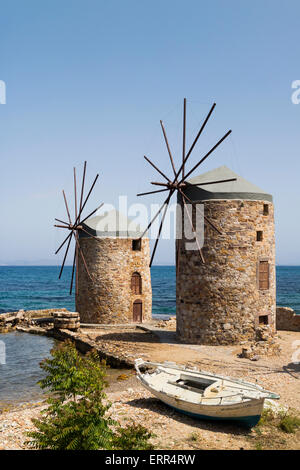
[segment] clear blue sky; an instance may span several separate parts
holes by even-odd
[[[119,195],[128,194],[130,202],[137,202],[136,193],[151,186],[147,182],[158,178],[142,159],[145,152],[164,168],[169,164],[160,134],[159,119],[163,118],[172,138],[175,154],[179,147],[174,141],[181,118],[182,98],[188,98],[188,139],[193,134],[214,100],[217,104],[215,115],[207,128],[206,136],[192,157],[194,164],[209,145],[231,128],[233,133],[224,146],[202,166],[203,171],[225,164],[246,178],[274,195],[276,214],[277,262],[281,264],[300,264],[299,231],[300,182],[300,160],[299,143],[300,106],[291,103],[291,82],[300,78],[299,56],[300,4],[298,0],[218,1],[186,0],[142,1],[65,0],[39,1],[8,0],[1,2],[0,27],[0,78],[7,84],[7,105],[0,105],[0,141],[1,163],[0,170],[1,230],[0,263],[55,261],[53,250],[62,237],[52,227],[54,217],[64,217],[61,190],[64,186],[69,196],[72,190],[72,167],[88,159],[90,179],[99,170],[101,178],[89,207],[90,211],[101,201],[115,203]],[[157,252],[156,263],[164,264],[173,263],[174,243],[165,240]],[[161,202],[162,196],[148,198],[149,202]]]

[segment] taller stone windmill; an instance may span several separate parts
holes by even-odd
[[[270,326],[275,332],[276,310],[275,236],[274,231],[274,209],[271,195],[241,177],[225,166],[192,178],[189,182],[194,185],[185,189],[186,196],[198,205],[203,203],[205,214],[219,227],[221,234],[216,234],[206,225],[205,230],[203,252],[206,263],[199,263],[197,253],[186,249],[186,244],[181,242],[178,258],[177,287],[176,291],[177,311],[177,332],[181,341],[204,344],[233,344],[243,340],[254,339],[256,327],[261,324]],[[235,177],[235,181],[209,186],[209,190],[202,183],[215,179],[228,179]]]
[[[260,324],[269,324],[274,331],[276,310],[275,287],[275,257],[274,222],[272,196],[242,178],[225,167],[188,179],[201,164],[229,135],[231,131],[227,132],[199,161],[194,167],[185,174],[185,166],[216,105],[211,108],[188,152],[185,151],[186,119],[186,100],[184,100],[182,161],[180,168],[176,171],[163,123],[161,125],[174,174],[173,178],[168,178],[153,162],[144,157],[167,181],[162,183],[151,182],[164,188],[156,191],[150,191],[139,195],[168,191],[168,196],[158,212],[149,224],[148,229],[163,210],[163,214],[150,263],[152,263],[170,199],[176,191],[178,200],[183,209],[183,224],[186,217],[195,236],[197,251],[188,249],[184,238],[176,240],[176,299],[177,335],[180,341],[202,344],[232,344],[255,337],[255,329]],[[196,216],[200,212],[204,215],[205,224],[204,237],[204,244],[200,244]],[[192,206],[192,211],[188,211],[188,205]]]

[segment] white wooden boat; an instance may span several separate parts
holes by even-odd
[[[237,421],[250,427],[255,426],[259,420],[263,409],[265,398],[280,399],[278,395],[262,388],[261,386],[239,379],[232,378],[198,370],[185,368],[170,362],[158,363],[144,361],[143,359],[136,359],[135,364],[137,377],[146,389],[167,405],[182,413],[201,419]]]

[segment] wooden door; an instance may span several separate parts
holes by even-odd
[[[265,290],[269,289],[269,265],[268,261],[260,261],[259,264],[259,289],[261,290]]]
[[[135,300],[133,304],[133,322],[138,323],[138,322],[142,322],[142,301],[140,300]]]

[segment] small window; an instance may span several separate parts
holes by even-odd
[[[132,250],[135,251],[141,251],[141,239],[135,239],[137,240],[132,240]]]
[[[269,289],[269,262],[267,261],[260,261],[259,264],[258,275],[258,279],[259,289],[261,290],[265,290]]]
[[[258,241],[262,241],[263,239],[263,231],[257,231],[256,234],[256,240]]]
[[[260,315],[259,318],[259,324],[262,325],[268,325],[269,322],[268,315]]]
[[[269,214],[269,206],[268,204],[264,204],[263,207],[263,215],[265,215],[265,216]]]
[[[131,289],[133,294],[138,295],[142,294],[142,279],[140,274],[136,272],[132,274],[131,281]]]

